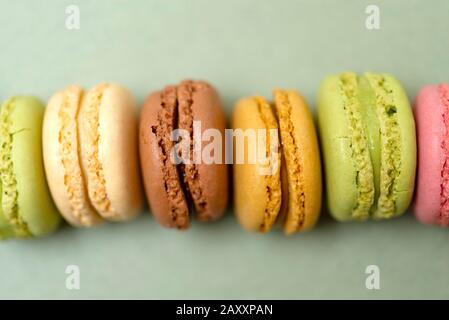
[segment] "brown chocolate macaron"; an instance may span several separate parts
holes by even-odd
[[[152,93],[146,100],[141,114],[139,135],[141,163],[145,189],[151,210],[156,218],[163,226],[181,229],[189,228],[190,218],[190,213],[194,208],[198,221],[204,221],[216,219],[222,215],[226,209],[228,197],[228,178],[227,167],[225,163],[225,117],[219,96],[215,89],[206,82],[186,80],[175,86],[168,86],[163,90]],[[206,130],[218,133],[220,141],[215,141],[209,137],[204,139],[203,134]],[[212,162],[201,155],[206,154],[212,155],[216,159]],[[214,148],[210,154],[212,140],[221,150]],[[172,135],[176,131],[185,132],[176,138]]]

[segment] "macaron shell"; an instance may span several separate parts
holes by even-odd
[[[234,158],[233,171],[234,193],[234,204],[236,217],[242,226],[249,231],[267,231],[271,228],[277,217],[280,211],[282,196],[280,172],[281,164],[279,160],[277,168],[271,175],[264,174],[268,167],[259,161],[251,163],[248,159],[252,154],[257,161],[257,145],[266,145],[266,135],[260,135],[262,141],[250,144],[246,138],[243,145],[243,150],[240,148],[236,138],[234,138]],[[270,125],[264,121],[260,112],[257,100],[253,98],[241,99],[237,104],[232,115],[232,127],[236,136],[236,129],[242,130],[242,134],[247,130],[254,130],[256,137],[258,130],[277,129],[277,126]],[[242,159],[238,160],[237,152],[241,152]],[[269,203],[269,198],[272,198],[272,204]],[[268,189],[271,194],[267,195]]]
[[[35,236],[45,235],[53,231],[58,227],[60,220],[60,216],[51,198],[45,178],[42,154],[42,124],[44,108],[40,101],[32,97],[17,97],[13,100],[14,105],[9,117],[11,126],[10,131],[14,133],[11,156],[13,164],[14,175],[17,183],[18,199],[18,208],[20,217],[26,223],[31,234]]]
[[[47,179],[52,196],[60,212],[69,223],[75,226],[92,226],[100,223],[104,220],[99,216],[91,205],[89,199],[86,186],[82,174],[80,154],[78,147],[77,123],[76,119],[84,90],[77,86],[71,86],[66,89],[55,94],[51,97],[45,111],[43,126],[43,149],[45,169]]]
[[[284,226],[284,231],[288,234],[298,231],[309,230],[316,224],[320,214],[322,193],[321,166],[316,131],[311,114],[303,97],[296,91],[287,90],[288,99],[291,106],[290,117],[290,121],[292,125],[292,133],[300,159],[300,166],[299,171],[302,181],[302,191],[304,195],[304,215],[301,227],[297,225],[298,217],[289,217],[288,214]]]
[[[228,201],[228,169],[225,163],[225,117],[221,102],[217,92],[214,88],[205,82],[193,81],[194,90],[192,96],[192,103],[191,108],[193,116],[193,120],[201,125],[201,136],[210,129],[218,131],[221,137],[221,146],[222,150],[221,163],[205,163],[203,158],[200,164],[196,164],[198,172],[198,183],[200,186],[203,197],[206,203],[204,211],[200,212],[197,210],[197,218],[200,220],[213,220],[222,216],[226,208]],[[207,146],[211,143],[210,136],[208,140],[202,138],[201,149],[205,153]]]
[[[142,195],[137,160],[136,119],[135,102],[127,90],[115,84],[100,84],[89,91],[83,101],[78,118],[81,155],[83,172],[88,186],[89,197],[93,206],[102,217],[112,221],[120,221],[130,219],[138,214],[142,206]]]
[[[346,221],[351,219],[352,215],[352,210],[356,206],[358,193],[357,186],[355,182],[357,173],[354,166],[350,145],[350,141],[349,124],[344,111],[344,104],[339,86],[340,81],[338,75],[333,75],[326,78],[322,83],[319,89],[317,101],[317,113],[321,147],[325,168],[327,203],[331,213],[338,221]]]
[[[413,197],[416,169],[416,157],[417,152],[416,145],[416,133],[415,124],[411,107],[407,96],[403,88],[396,78],[388,74],[383,74],[386,81],[394,102],[397,109],[397,121],[400,132],[400,163],[399,174],[396,179],[395,198],[395,210],[394,217],[403,214],[408,208]]]
[[[173,217],[171,205],[174,205],[170,193],[166,188],[166,177],[164,174],[164,161],[156,135],[152,130],[160,125],[158,118],[162,108],[162,91],[158,91],[150,95],[145,102],[141,113],[139,133],[141,165],[145,189],[152,213],[158,222],[165,227],[185,229],[189,226],[189,210],[187,202],[181,188],[178,175],[175,181],[170,182],[167,186],[167,188],[171,188],[178,198],[179,198],[173,211],[181,214],[177,216]],[[176,171],[175,165],[169,159],[167,164],[173,166],[172,170]]]
[[[440,214],[441,178],[441,172],[442,168],[441,161],[444,155],[441,146],[445,131],[443,119],[444,109],[437,86],[426,86],[419,91],[416,97],[414,111],[416,123],[418,142],[418,167],[415,196],[414,209],[416,216],[421,222],[429,224],[437,224]]]
[[[106,189],[112,205],[118,215],[110,218],[113,220],[127,220],[132,218],[139,214],[143,205],[143,197],[138,156],[138,126],[136,104],[134,99],[130,92],[124,88],[118,85],[110,84],[103,94],[102,102],[100,107],[99,120],[100,125],[99,130],[100,139],[99,144],[99,159],[102,164],[106,185]]]

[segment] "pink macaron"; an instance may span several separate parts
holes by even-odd
[[[417,184],[416,184],[414,209],[418,220],[427,224],[437,224],[443,226],[449,226],[449,84],[439,84],[426,86],[420,90],[416,98],[414,112],[417,127],[418,149],[418,161]]]

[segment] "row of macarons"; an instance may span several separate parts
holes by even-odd
[[[76,85],[71,85],[53,95],[46,106],[36,97],[16,96],[4,101],[0,111],[0,238],[26,238],[45,235],[57,229],[62,218],[75,227],[92,227],[107,221],[127,221],[139,214],[145,205],[145,194],[152,214],[160,224],[168,228],[188,229],[194,212],[197,221],[217,220],[225,213],[229,200],[230,167],[225,161],[176,163],[171,153],[177,145],[171,133],[182,129],[192,138],[195,122],[201,123],[200,132],[212,129],[221,134],[218,139],[225,139],[226,120],[219,94],[213,86],[203,81],[186,80],[150,94],[138,115],[135,100],[128,90],[118,84],[102,83],[87,91]],[[243,144],[244,161],[232,164],[234,212],[241,225],[248,231],[267,232],[277,225],[287,234],[310,229],[317,223],[322,207],[323,181],[325,185],[328,210],[336,220],[342,221],[392,218],[403,214],[414,200],[413,208],[418,219],[424,223],[448,226],[449,220],[449,84],[429,85],[420,90],[414,102],[414,113],[406,94],[399,81],[389,74],[347,72],[326,77],[321,84],[317,97],[316,125],[304,97],[296,90],[275,89],[271,101],[258,95],[238,100],[232,114],[231,128],[243,130],[267,130],[259,138],[267,147],[267,161],[248,162],[255,150],[248,141]],[[194,154],[193,142],[187,139],[189,158]],[[221,140],[220,147],[225,152],[225,142]],[[278,152],[269,153],[273,145]]]

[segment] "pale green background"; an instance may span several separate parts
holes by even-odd
[[[1,23],[0,34],[0,98],[22,93],[34,94],[46,101],[54,91],[74,82],[89,87],[101,81],[116,81],[130,88],[140,103],[149,92],[188,77],[208,79],[220,90],[229,116],[234,101],[243,96],[259,93],[269,97],[276,86],[300,89],[312,105],[320,81],[326,74],[347,70],[389,71],[401,80],[411,99],[424,84],[449,80],[449,2],[445,0],[334,1],[240,0],[116,1],[0,0]],[[222,221],[205,225],[195,223],[189,232],[182,233],[161,228],[148,213],[127,224],[109,225],[93,230],[77,230],[66,226],[51,237],[33,241],[9,241],[0,245],[0,298],[449,298],[449,230],[420,225],[410,213],[395,221],[339,224],[324,215],[314,231],[286,238],[279,231],[263,235],[248,234],[239,227],[230,211]],[[365,27],[365,6],[371,2],[381,7],[381,31],[368,31]],[[65,5],[78,4],[81,10],[81,31],[68,31],[65,27]],[[65,267],[71,263],[81,267],[81,291],[70,291],[65,288]],[[381,272],[381,290],[371,292],[365,288],[365,267],[371,264],[379,265]]]

